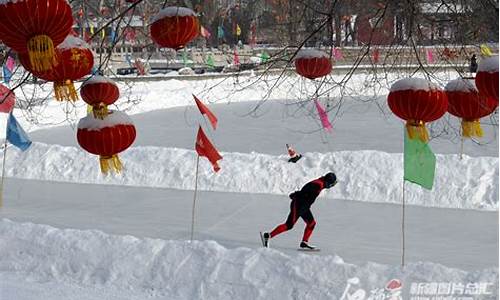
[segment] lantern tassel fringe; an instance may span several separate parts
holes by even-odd
[[[100,104],[93,107],[92,106],[92,111],[95,118],[98,119],[104,120],[104,119],[109,113],[107,106],[103,103],[100,103]]]
[[[78,100],[78,95],[76,91],[75,87],[72,81],[71,80],[67,80],[64,82],[55,82],[54,85],[55,97],[57,101],[63,101],[65,100],[74,102]]]
[[[100,164],[101,172],[106,175],[110,173],[110,172],[114,172],[119,174],[122,171],[123,167],[118,155],[114,154],[116,155],[108,156],[100,156]]]
[[[463,136],[468,138],[475,137],[483,137],[484,134],[482,128],[481,128],[479,119],[475,119],[477,120],[462,120],[462,134]]]
[[[46,35],[38,35],[33,37],[28,41],[27,45],[30,62],[33,69],[40,72],[51,70],[53,66],[57,64],[55,55],[55,51],[52,39]]]
[[[427,143],[429,140],[429,135],[426,127],[425,126],[425,122],[421,121],[411,121],[411,120],[406,123],[407,132],[410,139],[414,139],[419,138],[422,142]]]

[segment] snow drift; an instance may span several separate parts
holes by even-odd
[[[214,173],[207,159],[201,158],[199,182],[199,190],[226,192],[259,193],[286,195],[299,188],[308,181],[332,171],[337,173],[340,183],[332,189],[323,193],[322,197],[350,200],[390,203],[401,203],[403,168],[403,155],[374,151],[344,151],[330,153],[305,153],[303,159],[297,164],[287,163],[288,157],[253,153],[222,153],[223,159],[220,163],[221,171]],[[99,171],[98,159],[75,147],[67,147],[34,143],[30,149],[23,153],[14,148],[9,152],[6,168],[7,176],[28,179],[97,184],[109,184],[190,190],[194,189],[194,175],[196,159],[196,153],[191,150],[172,148],[150,147],[138,147],[130,149],[120,155],[125,168],[124,174],[105,177]],[[406,203],[416,205],[467,209],[498,210],[498,157],[472,157],[464,156],[461,161],[458,155],[437,155],[437,168],[434,186],[432,192],[410,183],[406,183]]]
[[[488,299],[498,294],[498,269],[494,268],[471,272],[447,268],[442,265],[424,262],[408,264],[403,271],[399,266],[388,266],[372,263],[359,266],[345,263],[339,256],[319,256],[303,254],[287,255],[271,249],[225,248],[213,241],[176,241],[109,235],[99,231],[61,230],[49,226],[13,222],[4,219],[0,221],[0,273],[22,276],[29,282],[57,282],[74,285],[125,291],[135,294],[142,293],[146,298],[159,297],[165,299],[339,299],[344,291],[349,278],[357,277],[360,281],[359,286],[368,292],[375,288],[382,288],[394,277],[403,283],[404,296],[413,282],[490,282],[489,295],[480,296],[474,299]]]

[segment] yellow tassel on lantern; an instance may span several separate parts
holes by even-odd
[[[50,37],[46,35],[38,35],[33,37],[29,40],[27,45],[30,62],[33,69],[40,72],[51,70],[53,66],[57,64],[55,57],[54,45]]]
[[[72,81],[71,80],[67,80],[63,82],[54,82],[55,97],[57,101],[62,101],[66,100],[69,101],[73,101],[73,102],[78,100],[78,96],[74,85]]]
[[[472,137],[483,137],[484,134],[482,129],[480,125],[480,121],[481,120],[478,119],[474,120],[462,120],[462,133],[463,137],[471,138]]]
[[[101,172],[106,175],[111,171],[112,172],[119,173],[122,171],[123,167],[118,155],[114,154],[116,155],[108,156],[100,156],[100,164]]]
[[[429,141],[429,137],[428,132],[425,126],[425,122],[421,121],[408,120],[406,124],[408,135],[410,139],[414,139],[419,138],[422,142],[426,143]]]
[[[94,106],[92,109],[92,111],[94,115],[94,117],[102,120],[109,114],[108,111],[107,105],[101,102],[99,105]]]

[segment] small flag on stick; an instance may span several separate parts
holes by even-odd
[[[218,160],[222,159],[222,157],[217,150],[210,141],[200,126],[198,132],[195,147],[195,149],[199,156],[204,156],[209,160],[212,165],[215,172],[219,172],[220,168],[218,164]]]

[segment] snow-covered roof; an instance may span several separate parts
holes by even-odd
[[[85,81],[82,85],[82,87],[86,85],[100,83],[109,83],[115,85],[117,84],[112,80],[106,77],[99,75],[94,75],[89,79]]]
[[[405,78],[397,81],[391,86],[390,90],[391,92],[405,90],[423,90],[427,91],[432,90],[437,90],[441,89],[435,84],[425,79],[421,78]]]
[[[445,86],[445,90],[449,92],[478,92],[478,91],[473,80],[467,79],[460,78],[453,80],[449,81],[447,85]]]
[[[58,49],[68,49],[73,48],[86,49],[90,49],[90,47],[85,41],[70,34],[65,39],[62,43],[57,46]]]
[[[102,120],[93,116],[92,112],[78,122],[78,129],[97,130],[97,131],[104,128],[112,127],[118,125],[133,125],[132,119],[123,112],[117,111],[109,110],[109,114]]]
[[[320,58],[324,57],[327,58],[329,57],[328,54],[322,51],[313,49],[300,49],[295,57],[295,59],[306,58]]]
[[[478,72],[486,72],[491,73],[498,72],[499,70],[499,59],[498,54],[494,56],[488,57],[481,60],[478,66]]]
[[[183,16],[196,16],[196,13],[192,10],[188,8],[184,7],[177,7],[173,6],[171,7],[167,7],[161,10],[151,19],[151,23],[153,23],[157,21],[166,17]]]

